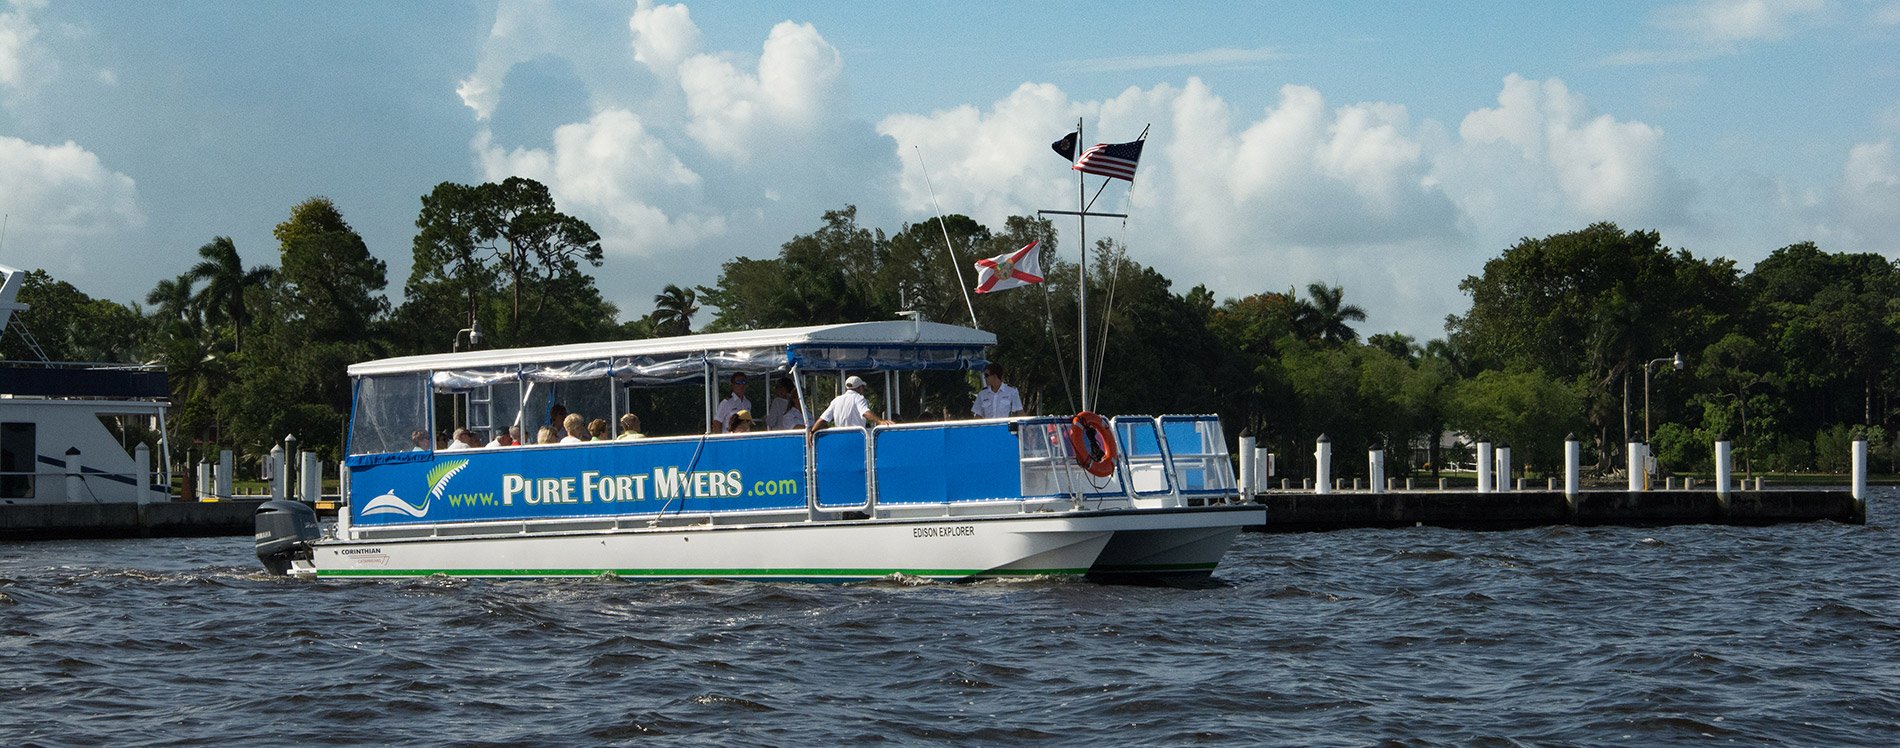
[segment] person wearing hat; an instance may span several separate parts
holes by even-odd
[[[727,423],[725,429],[727,433],[746,433],[752,431],[753,420],[749,410],[740,410],[735,412]]]
[[[749,411],[753,406],[746,394],[747,374],[739,372],[733,374],[729,380],[731,389],[729,396],[718,403],[710,429],[711,433],[723,433],[730,422],[734,414],[741,410]]]
[[[845,391],[832,400],[820,416],[807,427],[808,436],[829,425],[864,427],[868,425],[880,425],[893,423],[876,415],[862,393],[867,384],[859,377],[853,374],[845,380]]]

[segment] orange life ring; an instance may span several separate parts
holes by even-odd
[[[1084,411],[1073,417],[1068,436],[1077,464],[1090,474],[1099,477],[1109,477],[1114,473],[1117,450],[1115,437],[1106,420],[1096,412]]]

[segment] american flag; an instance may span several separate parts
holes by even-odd
[[[1071,168],[1079,171],[1132,182],[1145,140],[1138,140],[1129,143],[1111,144],[1098,144],[1087,149]]]

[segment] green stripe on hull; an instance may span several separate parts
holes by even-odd
[[[1012,570],[904,569],[448,569],[402,570],[380,569],[318,570],[318,577],[397,578],[434,576],[511,578],[516,577],[598,577],[610,574],[621,577],[668,579],[717,578],[754,580],[836,582],[873,580],[897,575],[941,579],[957,579],[985,577],[1076,576],[1088,573],[1090,569],[1070,568],[1065,569]]]

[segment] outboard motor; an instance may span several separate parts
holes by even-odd
[[[271,575],[287,575],[294,559],[310,559],[311,543],[321,538],[317,514],[313,508],[301,502],[275,500],[262,503],[255,512],[255,535],[256,553]]]

